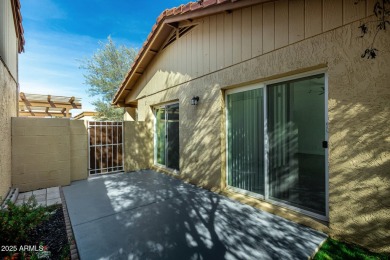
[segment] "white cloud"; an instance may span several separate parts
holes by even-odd
[[[92,99],[88,97],[87,90],[88,86],[84,84],[83,72],[79,67],[79,60],[91,56],[98,46],[98,40],[88,36],[78,35],[63,33],[43,33],[30,31],[28,35],[28,40],[26,46],[26,51],[20,55],[19,78],[21,91],[26,93],[63,96],[74,96],[82,98],[83,110],[93,110],[91,103]]]

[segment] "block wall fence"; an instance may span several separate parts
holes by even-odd
[[[84,121],[70,120],[66,119],[24,118],[18,118],[14,117],[12,120],[12,186],[18,188],[22,192],[36,189],[67,185],[72,181],[84,179],[88,178],[88,133]]]

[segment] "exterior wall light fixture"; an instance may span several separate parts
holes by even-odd
[[[197,105],[199,101],[199,97],[197,96],[193,96],[195,97],[192,97],[191,101],[191,105]]]

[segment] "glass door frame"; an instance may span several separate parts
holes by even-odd
[[[252,197],[264,200],[266,200],[268,187],[268,183],[264,183],[264,195],[229,185],[228,183],[229,177],[229,153],[228,155],[229,147],[228,120],[229,118],[227,104],[228,99],[228,95],[258,89],[263,89],[263,104],[265,105],[266,100],[265,85],[262,83],[255,83],[242,87],[231,89],[225,91],[225,126],[226,132],[225,136],[226,150],[226,179],[226,185],[230,190]],[[267,164],[268,160],[264,160],[264,180],[267,181]],[[264,156],[267,157],[266,151],[268,150],[268,145],[267,138],[264,138]],[[266,123],[266,117],[264,117],[264,126]],[[267,114],[264,113],[263,116]],[[266,133],[265,134],[266,137]]]
[[[177,104],[179,107],[179,112],[180,110],[180,106],[179,101],[176,101],[172,102],[166,103],[159,105],[153,107],[154,121],[154,149],[153,147],[154,153],[154,165],[168,169],[170,169],[174,171],[174,173],[178,173],[181,171],[179,170],[170,168],[165,165],[161,164],[157,162],[157,130],[156,132],[157,126],[157,110],[161,108],[165,108],[165,119],[167,116],[167,108],[168,106]],[[165,147],[164,151],[165,155],[165,162],[167,162],[168,155],[167,142],[166,142],[169,137],[165,139]],[[168,135],[167,126],[167,124],[165,124],[165,131],[166,135]],[[180,136],[180,132],[179,130],[179,134]]]
[[[266,201],[274,205],[284,207],[320,220],[329,221],[329,171],[328,158],[329,148],[325,148],[325,206],[326,215],[318,214],[292,205],[288,203],[274,200],[269,197],[269,171],[268,167],[269,163],[269,143],[267,119],[268,114],[267,107],[268,103],[267,98],[267,86],[272,84],[281,83],[292,80],[303,79],[307,77],[323,74],[324,76],[324,99],[325,108],[324,106],[325,120],[325,141],[329,141],[328,126],[328,74],[326,69],[316,70],[276,79],[252,84],[242,87],[225,90],[225,146],[225,157],[226,165],[225,169],[226,173],[225,178],[226,187],[230,190],[252,197]],[[260,88],[263,89],[264,134],[264,195],[259,194],[228,185],[229,174],[228,149],[229,151],[228,118],[228,109],[227,105],[228,95]]]

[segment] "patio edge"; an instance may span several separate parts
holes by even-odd
[[[66,231],[69,244],[70,248],[70,254],[71,260],[78,260],[80,259],[79,256],[76,242],[75,240],[73,231],[72,227],[67,208],[67,206],[65,198],[62,187],[60,187],[60,194],[62,202],[62,206],[64,217],[66,227]]]

